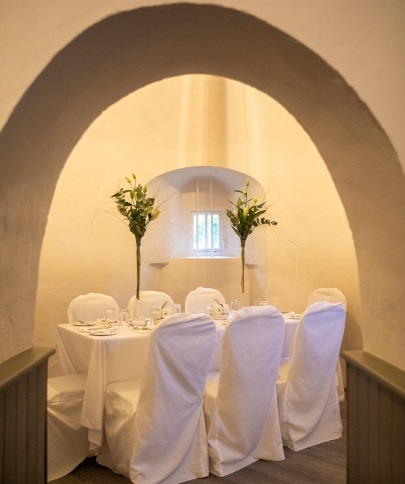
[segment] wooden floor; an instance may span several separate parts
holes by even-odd
[[[285,448],[285,460],[280,462],[259,461],[239,471],[222,478],[211,475],[203,479],[198,479],[187,482],[197,484],[260,484],[264,483],[309,484],[346,484],[346,403],[341,403],[341,413],[344,430],[343,438],[305,449],[298,452],[293,452]],[[115,474],[107,468],[100,466],[95,462],[95,458],[88,458],[70,474],[62,478],[52,481],[52,484],[124,484],[131,483],[128,478]]]

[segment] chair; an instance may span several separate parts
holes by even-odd
[[[346,311],[347,308],[347,300],[345,296],[339,289],[335,288],[319,288],[314,291],[310,294],[308,301],[308,307],[315,302],[321,301],[336,302],[334,303],[341,302]]]
[[[211,288],[199,287],[187,294],[185,301],[185,312],[188,313],[195,314],[205,312],[205,305],[212,305],[218,302],[223,305],[226,303],[225,299],[221,292],[215,289]]]
[[[204,410],[207,426],[210,472],[221,477],[234,472],[260,459],[279,461],[284,459],[283,447],[279,423],[276,394],[276,380],[281,357],[284,333],[284,321],[280,312],[272,306],[264,307],[246,307],[239,311],[228,324],[223,335],[220,371],[209,374],[204,401]]]
[[[104,413],[106,439],[97,458],[98,463],[108,466],[114,471],[130,477],[132,481],[141,484],[154,482],[165,483],[178,483],[209,475],[207,441],[202,404],[206,380],[217,336],[215,324],[207,315],[197,315],[183,314],[170,315],[153,328],[145,360],[143,376],[141,380],[123,381],[109,384],[106,391]]]
[[[47,480],[52,481],[68,474],[89,455],[88,429],[83,427],[80,422],[86,375],[82,374],[73,374],[48,379],[47,414],[47,439],[48,473]]]
[[[331,440],[340,438],[342,434],[342,427],[339,403],[335,380],[336,368],[345,325],[345,309],[341,303],[317,302],[307,308],[298,324],[295,336],[292,359],[281,365],[277,382],[277,395],[281,430],[284,444],[292,450],[296,451]]]
[[[106,317],[106,310],[109,308],[114,308],[118,320],[119,309],[119,305],[112,296],[96,293],[89,293],[84,295],[80,295],[73,299],[69,305],[68,310],[68,318],[70,323],[74,323],[78,321],[93,322]]]
[[[347,300],[345,296],[339,289],[335,288],[318,288],[309,296],[308,303],[308,307],[315,302],[321,301],[336,302],[334,303],[341,302],[346,311],[347,309]],[[342,371],[341,366],[340,357],[337,364],[336,372],[337,382],[339,401],[341,402],[345,400],[345,392]]]
[[[151,318],[151,310],[156,307],[161,307],[165,303],[165,307],[169,308],[174,306],[174,302],[172,298],[167,294],[163,292],[157,291],[150,291],[140,291],[140,296],[138,304],[136,300],[136,295],[131,298],[128,303],[128,309],[130,313],[130,317],[132,318],[136,316],[146,318]]]

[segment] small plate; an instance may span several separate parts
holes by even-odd
[[[98,323],[82,322],[76,322],[72,324],[75,326],[85,327],[90,326],[94,326]]]
[[[106,336],[113,335],[117,334],[117,331],[112,329],[102,329],[98,330],[92,330],[88,333],[94,336]]]
[[[132,327],[132,331],[142,334],[147,335],[145,334],[149,334],[152,330],[153,329],[142,326],[134,326],[136,327]]]

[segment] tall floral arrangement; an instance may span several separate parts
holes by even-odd
[[[159,206],[155,207],[156,198],[148,195],[148,187],[137,182],[136,174],[132,174],[132,178],[124,177],[129,187],[125,188],[122,187],[110,197],[114,198],[119,212],[128,221],[129,229],[135,238],[136,244],[137,278],[136,299],[139,300],[140,284],[141,252],[141,245],[142,239],[145,234],[149,224],[159,216],[160,212]]]
[[[276,221],[269,219],[264,216],[269,207],[264,201],[259,203],[258,197],[253,198],[249,198],[248,192],[249,186],[249,182],[246,182],[245,190],[235,190],[235,193],[239,193],[240,195],[236,202],[229,201],[229,206],[226,210],[226,214],[230,220],[231,226],[240,239],[241,251],[242,274],[241,279],[241,290],[243,295],[245,291],[245,247],[248,236],[252,233],[255,228],[266,225],[271,226],[277,225]]]

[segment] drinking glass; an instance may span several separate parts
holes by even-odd
[[[212,318],[213,316],[213,306],[209,304],[205,306],[205,314],[210,317]]]
[[[159,307],[155,307],[157,308],[152,308],[151,313],[151,318],[152,324],[155,324],[159,322],[161,318],[161,308]]]
[[[173,307],[174,307],[174,309],[175,313],[180,314],[182,312],[181,309],[181,304],[179,303],[175,303]]]
[[[230,308],[232,313],[233,313],[239,310],[240,306],[239,305],[239,301],[236,299],[232,299]]]
[[[119,321],[120,325],[128,325],[129,321],[129,311],[126,309],[121,309],[119,315]]]
[[[106,311],[106,322],[108,323],[112,323],[116,321],[115,312],[115,308],[107,308]]]

